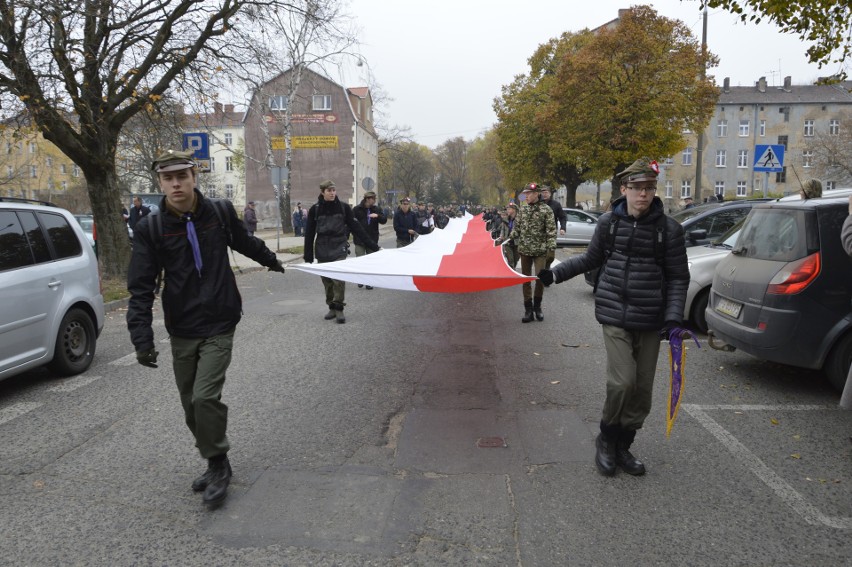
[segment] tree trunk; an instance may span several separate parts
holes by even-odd
[[[122,216],[122,204],[120,196],[119,179],[115,169],[115,160],[99,160],[98,167],[83,171],[87,182],[88,192],[97,229],[99,263],[102,275],[111,279],[126,279],[130,258],[130,245],[127,228]]]

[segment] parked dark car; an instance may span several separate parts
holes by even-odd
[[[842,247],[840,239],[841,226],[848,214],[848,197],[765,203],[755,206],[745,223],[732,253],[723,258],[716,269],[705,315],[711,337],[711,346],[718,348],[729,345],[761,359],[812,369],[821,369],[838,390],[844,387],[852,358],[852,263]]]
[[[686,247],[709,244],[719,238],[738,222],[747,216],[753,206],[758,203],[771,201],[773,199],[752,199],[748,200],[737,200],[704,204],[688,209],[682,210],[669,215],[683,225],[685,235]]]

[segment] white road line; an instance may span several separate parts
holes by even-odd
[[[5,408],[0,408],[0,424],[5,423],[41,406],[41,403],[33,402],[20,402]]]
[[[102,378],[101,376],[88,376],[82,375],[75,378],[66,379],[62,384],[51,387],[47,389],[49,392],[62,393],[70,392],[87,385]]]
[[[831,408],[824,406],[704,406],[685,403],[682,407],[730,451],[736,457],[740,460],[765,484],[780,498],[807,522],[813,525],[822,525],[839,529],[852,529],[852,518],[842,517],[830,517],[823,514],[783,479],[718,423],[705,413],[704,409],[727,409],[741,411],[753,409],[780,411],[785,410],[801,410],[807,408],[823,410]]]

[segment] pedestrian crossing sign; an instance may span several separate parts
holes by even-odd
[[[782,172],[784,168],[784,155],[785,145],[755,145],[755,160],[753,166],[754,172]]]

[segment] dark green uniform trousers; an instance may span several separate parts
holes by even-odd
[[[192,338],[170,337],[175,377],[185,415],[186,423],[195,438],[197,447],[202,457],[206,459],[229,452],[229,443],[226,435],[228,407],[220,401],[228,367],[231,361],[234,333],[233,329],[228,332],[208,338]]]
[[[602,414],[602,423],[609,425],[620,426],[625,429],[632,430],[640,429],[651,409],[654,380],[660,346],[660,339],[658,331],[631,331],[609,325],[603,325],[603,333],[607,359],[607,370],[606,400]]]

